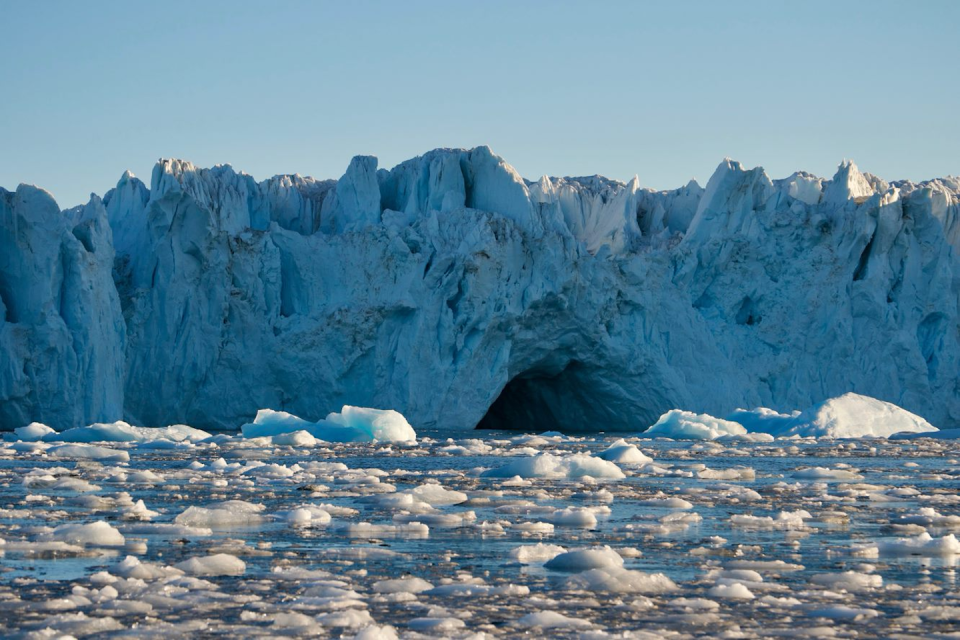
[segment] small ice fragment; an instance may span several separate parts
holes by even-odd
[[[708,596],[726,599],[742,599],[747,600],[754,599],[754,595],[744,584],[737,582],[733,582],[725,584],[717,584],[706,592]]]
[[[528,614],[518,619],[515,624],[521,627],[535,627],[545,629],[567,628],[571,629],[588,628],[594,626],[589,621],[578,618],[571,618],[554,611],[542,611]]]
[[[510,557],[515,561],[521,564],[531,564],[549,561],[560,554],[567,551],[563,546],[540,543],[530,545],[522,545],[515,548],[510,551]]]
[[[44,437],[57,431],[44,424],[37,422],[33,422],[26,426],[14,429],[14,434],[18,440],[26,442],[34,442],[42,440]]]
[[[582,571],[596,568],[619,567],[623,565],[623,558],[613,549],[608,546],[580,549],[560,553],[545,563],[545,567],[552,570],[570,572]]]
[[[613,443],[605,450],[596,454],[597,457],[604,460],[622,464],[644,464],[652,462],[654,460],[645,454],[635,445],[629,444],[624,440],[620,439]]]
[[[373,591],[376,593],[420,593],[434,588],[434,585],[418,577],[409,576],[403,578],[383,580],[373,583]]]
[[[203,557],[194,557],[173,566],[190,575],[207,577],[220,576],[231,576],[242,575],[246,569],[246,564],[240,559],[230,554],[221,553]]]

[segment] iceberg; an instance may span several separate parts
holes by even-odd
[[[613,443],[605,450],[596,454],[597,458],[621,464],[644,464],[652,462],[652,458],[644,453],[635,445],[627,443],[624,439],[620,439]]]
[[[38,422],[34,422],[26,426],[14,429],[14,435],[17,440],[25,442],[34,442],[42,440],[46,436],[57,433],[56,431],[48,426]]]
[[[677,439],[710,440],[727,437],[757,438],[758,434],[768,437],[831,438],[879,438],[938,437],[939,430],[924,419],[891,403],[853,393],[847,393],[841,396],[823,401],[804,411],[794,411],[788,414],[762,407],[751,410],[737,409],[724,419],[680,410],[672,410],[664,414],[657,423],[641,434],[642,437],[664,437]]]
[[[163,440],[174,442],[198,442],[212,436],[210,433],[184,425],[174,425],[166,427],[134,427],[123,421],[118,421],[111,423],[98,423],[83,427],[78,427],[59,432],[46,433],[41,439],[48,442],[68,442],[81,443],[104,442],[126,442],[145,443]]]
[[[396,411],[357,407],[345,405],[339,413],[329,413],[326,418],[315,423],[309,422],[287,412],[261,409],[252,423],[246,424],[241,427],[242,436],[249,438],[269,436],[274,437],[303,431],[321,440],[332,442],[370,442],[415,443],[417,438],[416,433],[401,413]]]
[[[932,434],[939,431],[923,418],[888,402],[853,393],[847,393],[841,396],[829,399],[802,412],[795,411],[791,414],[781,414],[766,408],[760,408],[750,411],[740,409],[728,416],[729,420],[740,423],[751,431],[767,433],[779,437],[810,437],[849,438],[874,437],[887,438],[897,434]]]
[[[727,416],[738,407],[766,406],[779,413],[853,392],[892,403],[942,428],[960,427],[958,304],[960,297],[960,179],[885,182],[844,161],[831,179],[799,172],[779,181],[727,158],[708,181],[663,192],[597,176],[526,179],[487,146],[470,149],[437,149],[387,169],[370,156],[357,156],[337,181],[285,175],[259,181],[225,164],[203,169],[183,160],[160,159],[146,183],[126,171],[112,190],[63,212],[47,191],[26,184],[0,195],[0,429],[13,430],[37,421],[60,431],[96,423],[187,424],[206,431],[252,423],[260,408],[316,418],[339,406],[392,407],[417,427],[632,432],[680,406],[698,415]],[[333,425],[350,432],[370,418],[345,416]],[[843,429],[825,422],[815,429],[838,434]]]
[[[739,423],[721,419],[705,414],[696,414],[692,412],[674,409],[665,413],[657,422],[643,433],[643,437],[662,437],[676,439],[705,440],[712,440],[725,436],[734,436],[747,434],[747,430]]]

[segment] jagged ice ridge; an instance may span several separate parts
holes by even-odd
[[[237,427],[267,406],[316,421],[345,405],[397,409],[416,427],[506,427],[580,430],[645,428],[672,407],[724,416],[739,407],[765,406],[785,412],[852,391],[895,403],[944,428],[960,426],[958,315],[960,284],[959,178],[887,183],[845,161],[830,181],[800,171],[781,181],[725,159],[703,189],[695,181],[673,192],[643,189],[636,178],[626,184],[600,177],[524,179],[486,146],[470,150],[438,149],[384,171],[373,157],[355,157],[339,181],[282,175],[260,182],[225,165],[203,170],[181,160],[160,160],[148,187],[128,172],[103,198],[64,212],[44,190],[23,184],[14,192],[0,191],[0,427],[11,429],[39,421],[61,429],[117,419],[150,426],[183,423],[202,428]]]

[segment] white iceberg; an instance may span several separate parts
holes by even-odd
[[[77,427],[60,432],[49,433],[43,437],[43,441],[54,442],[68,442],[81,443],[104,442],[125,442],[146,443],[161,440],[176,442],[197,442],[208,438],[212,435],[205,431],[181,424],[164,427],[139,427],[133,426],[123,421],[117,421],[112,423],[97,423],[84,427]]]
[[[854,393],[848,393],[819,403],[801,412],[783,413],[763,407],[751,410],[737,409],[723,419],[676,409],[664,413],[657,423],[641,434],[644,438],[661,437],[677,439],[710,440],[727,437],[752,439],[756,436],[811,438],[888,438],[897,434],[897,438],[925,436],[937,437],[938,430],[921,417],[891,403]]]
[[[57,432],[48,426],[38,422],[33,422],[26,426],[14,429],[15,436],[18,440],[26,442],[33,442],[42,440],[46,436]]]
[[[596,454],[597,458],[621,464],[644,464],[653,462],[652,458],[644,453],[635,445],[627,443],[624,439],[620,439],[613,443],[605,450]]]
[[[739,423],[721,419],[705,414],[698,414],[688,411],[675,409],[664,413],[654,425],[640,435],[649,438],[660,437],[676,439],[701,440],[713,440],[725,436],[745,435],[748,431]]]
[[[921,434],[935,434],[938,430],[923,418],[891,403],[855,393],[848,393],[826,400],[802,412],[783,414],[762,407],[751,411],[739,409],[727,418],[735,421],[752,431],[768,433],[777,437],[805,437],[852,438],[873,437],[886,438],[900,433]]]

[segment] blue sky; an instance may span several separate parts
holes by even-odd
[[[959,1],[660,2],[317,2],[55,2],[0,0],[4,35],[0,40],[0,187],[32,182],[50,190],[64,208],[85,201],[90,191],[103,194],[128,168],[146,180],[157,157],[181,157],[203,166],[226,162],[261,179],[283,172],[339,178],[354,154],[375,154],[385,168],[435,147],[489,145],[525,176],[602,174],[625,181],[637,173],[643,186],[672,189],[694,176],[704,184],[722,157],[729,156],[781,178],[799,168],[829,176],[845,156],[881,177],[918,179],[960,173]]]

